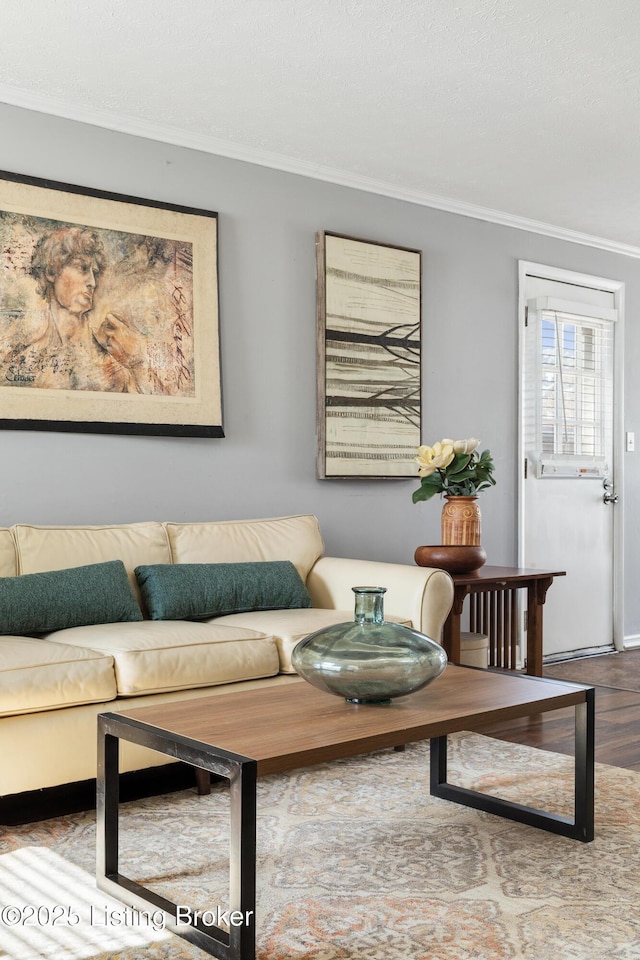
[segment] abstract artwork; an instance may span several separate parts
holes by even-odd
[[[421,252],[323,232],[317,233],[318,399],[318,456],[317,473],[319,478],[416,478],[414,458],[420,442],[421,424]]]
[[[213,437],[222,435],[218,318],[217,217],[215,213],[0,172],[0,428]]]

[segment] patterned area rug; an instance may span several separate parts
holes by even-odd
[[[631,771],[597,765],[596,840],[582,844],[428,796],[428,744],[416,744],[401,753],[387,751],[266,778],[259,782],[257,955],[260,960],[606,960],[637,960],[640,956],[640,916],[637,908],[640,871],[640,777]],[[162,929],[162,914],[142,917],[94,888],[95,815],[85,813],[25,826],[0,829],[0,955],[13,960],[89,958],[121,960],[202,958],[204,952]],[[123,804],[121,819],[122,872],[194,910],[226,906],[228,794],[217,785],[209,798],[187,791]],[[450,740],[450,780],[570,815],[572,807],[572,759],[472,734],[462,734]]]

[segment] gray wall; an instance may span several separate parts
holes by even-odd
[[[319,517],[329,554],[411,562],[416,545],[439,542],[440,502],[412,505],[413,481],[320,481],[315,478],[315,232],[321,229],[423,250],[423,436],[425,443],[446,436],[477,436],[493,451],[498,485],[482,497],[483,539],[491,564],[513,564],[516,560],[517,344],[517,260],[525,259],[626,282],[626,428],[640,430],[640,389],[635,372],[640,366],[640,261],[630,258],[277,171],[11,107],[0,105],[0,169],[219,212],[221,336],[225,438],[216,440],[130,437],[1,430],[0,523],[103,523],[149,519],[189,520],[263,517],[310,511]],[[625,455],[626,560],[625,634],[640,635],[640,553],[635,542],[640,510],[640,461],[637,454]]]

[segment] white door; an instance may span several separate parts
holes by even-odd
[[[594,652],[622,646],[617,607],[620,594],[617,572],[617,527],[621,505],[616,499],[616,480],[621,466],[614,440],[619,433],[621,394],[615,372],[621,329],[622,284],[581,276],[533,264],[520,264],[521,336],[521,367],[520,371],[522,479],[520,486],[520,566],[566,572],[566,577],[557,578],[548,592],[544,609],[544,656],[550,658],[587,651]]]

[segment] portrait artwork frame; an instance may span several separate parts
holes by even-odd
[[[316,233],[317,301],[317,476],[321,479],[372,479],[415,478],[417,469],[414,459],[421,441],[421,377],[422,251],[323,231]]]
[[[218,266],[218,216],[216,212],[0,171],[0,429],[203,437],[223,437],[219,326]]]

